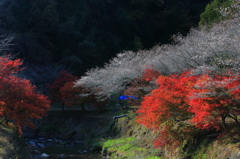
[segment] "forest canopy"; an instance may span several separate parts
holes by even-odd
[[[77,75],[82,75],[86,70],[97,66],[101,66],[116,54],[125,50],[130,50],[137,51],[141,49],[148,49],[158,44],[171,43],[171,35],[178,33],[186,35],[191,27],[196,27],[199,20],[199,15],[203,12],[206,5],[210,0],[164,0],[152,1],[146,0],[115,0],[111,1],[107,0],[100,1],[90,0],[74,0],[70,1],[60,0],[7,0],[5,4],[1,6],[1,10],[0,18],[3,25],[0,25],[0,34],[13,34],[15,37],[13,42],[14,44],[11,53],[17,55],[19,58],[24,59],[24,64],[30,67],[37,67],[43,69],[42,66],[49,67],[57,67],[49,64],[59,65],[63,65],[70,68]]]

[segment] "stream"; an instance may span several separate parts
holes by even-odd
[[[101,154],[99,153],[88,152],[84,152],[84,149],[81,147],[50,147],[42,149],[41,148],[41,152],[51,155],[47,158],[50,159],[57,159],[61,158],[68,159],[102,159]],[[82,152],[79,152],[80,151]]]
[[[32,149],[32,153],[33,159],[44,159],[42,158],[51,159],[57,159],[61,158],[68,159],[102,159],[100,152],[93,152],[90,150],[85,148],[84,143],[83,141],[60,140],[55,138],[50,139],[44,138],[39,138],[35,139],[31,138],[26,138],[26,144]]]
[[[87,148],[84,142],[85,139],[90,139],[99,135],[105,134],[108,127],[109,119],[102,118],[96,117],[81,116],[80,114],[84,112],[73,110],[75,111],[66,111],[64,115],[57,115],[61,113],[55,111],[49,112],[49,115],[41,119],[33,119],[32,121],[36,126],[38,128],[33,129],[26,127],[23,128],[23,136],[30,150],[33,159],[41,159],[45,158],[50,159],[57,159],[61,158],[68,159],[101,159],[103,158],[100,150],[96,151],[93,151],[89,148]]]

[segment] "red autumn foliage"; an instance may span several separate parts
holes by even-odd
[[[185,72],[179,76],[175,75],[169,76],[170,77],[164,76],[159,76],[156,82],[159,86],[158,88],[152,91],[151,91],[149,95],[145,96],[143,101],[141,104],[141,108],[136,112],[140,114],[137,118],[137,121],[142,124],[143,124],[149,128],[151,128],[158,129],[160,124],[168,120],[178,120],[184,118],[185,118],[188,113],[188,104],[186,101],[186,97],[188,94],[191,87],[195,82],[196,78],[195,76],[188,76],[189,72]]]
[[[9,55],[5,57],[0,57],[0,78],[3,78],[8,76],[11,75],[15,74],[22,70],[23,69],[19,67],[23,64],[22,63],[20,60],[21,59],[11,60]]]
[[[85,110],[84,104],[86,103],[91,104],[93,105],[95,109],[100,109],[98,110],[102,111],[106,108],[105,107],[107,101],[97,101],[96,97],[92,94],[85,88],[81,86],[74,86],[74,81],[70,82],[66,82],[64,86],[60,88],[59,93],[60,91],[61,96],[61,100],[63,101],[65,105],[69,107],[76,106],[81,106],[82,109]],[[80,94],[88,94],[90,95],[85,96],[81,96]]]
[[[15,126],[16,124],[17,131],[21,136],[22,132],[22,127],[27,126],[34,127],[34,125],[30,119],[33,118],[40,118],[43,116],[47,115],[47,112],[50,107],[50,100],[43,95],[37,93],[35,86],[32,85],[29,80],[19,78],[13,75],[17,73],[21,70],[19,67],[22,63],[19,59],[17,60],[10,60],[8,56],[6,57],[1,57],[0,60],[0,68],[1,66],[0,75],[0,114],[7,122],[13,119]]]
[[[128,100],[128,103],[132,105],[139,106],[141,103],[143,96],[145,96],[151,90],[155,87],[156,87],[155,81],[160,75],[161,74],[157,71],[150,69],[145,69],[143,74],[142,77],[136,79],[132,81],[125,91],[124,92],[125,95],[137,97],[138,98],[137,100],[131,99]]]
[[[186,97],[194,84],[197,78],[196,76],[189,76],[189,72],[185,72],[180,75],[163,76],[159,76],[156,81],[159,87],[152,91],[151,91],[149,95],[145,96],[141,104],[141,108],[137,110],[138,115],[137,118],[137,122],[144,125],[148,128],[159,131],[160,128],[162,130],[154,143],[155,147],[167,147],[171,149],[175,148],[180,144],[179,139],[179,135],[177,131],[172,129],[172,126],[180,120],[184,120],[190,116],[190,114],[188,111],[188,102]]]
[[[151,91],[149,95],[145,96],[138,111],[137,122],[144,125],[148,128],[155,130],[161,129],[159,136],[154,143],[156,147],[176,147],[180,143],[179,140],[185,137],[180,134],[188,131],[188,134],[195,133],[197,128],[208,130],[215,129],[219,130],[221,120],[224,129],[226,125],[225,119],[228,117],[233,119],[240,128],[240,123],[238,120],[240,113],[240,81],[239,76],[235,75],[229,71],[227,75],[211,75],[207,74],[195,76],[192,76],[189,72],[185,72],[180,75],[163,76],[159,76],[157,80],[158,88]],[[180,130],[173,127],[180,126]]]
[[[152,69],[146,69],[145,68],[144,73],[142,77],[139,81],[142,82],[140,81],[145,82],[154,82],[160,75],[161,74],[157,71]]]
[[[239,90],[240,81],[239,77],[231,74],[230,72],[228,76],[221,76],[219,75],[214,77],[207,75],[202,75],[196,83],[196,87],[190,93],[189,106],[190,104],[189,111],[195,114],[191,121],[195,124],[195,126],[200,128],[209,130],[213,128],[219,130],[220,128],[220,121],[222,120],[223,127],[226,127],[225,118],[229,117],[235,120],[236,123],[240,126],[239,122],[237,118],[240,113],[239,108],[240,108],[239,104],[240,96],[240,88]]]
[[[64,86],[60,88],[59,93],[60,91],[61,97],[61,99],[66,106],[68,107],[77,106],[81,106],[82,109],[85,110],[84,104],[88,99],[90,97],[81,97],[80,94],[81,93],[84,91],[84,88],[80,86],[75,87],[74,85],[74,81],[70,82],[66,82]]]
[[[64,86],[60,88],[59,93],[60,91],[61,99],[67,107],[70,107],[81,104],[81,103],[78,99],[80,98],[76,97],[79,95],[80,91],[81,88],[79,87],[74,87],[74,83],[73,81],[71,82],[66,82]]]
[[[49,90],[50,94],[50,99],[54,102],[63,102],[62,100],[63,98],[61,93],[60,90],[67,82],[72,82],[77,80],[78,78],[78,77],[71,74],[65,71],[62,71],[61,73],[53,83],[47,86]]]

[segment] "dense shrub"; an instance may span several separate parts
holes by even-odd
[[[228,0],[215,0],[210,3],[208,4],[207,5],[204,12],[200,15],[200,19],[199,24],[201,26],[206,25],[211,26],[215,23],[220,21],[224,19],[225,18],[221,15],[220,10],[220,8],[226,8],[230,6],[230,1]]]

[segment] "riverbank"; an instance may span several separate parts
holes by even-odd
[[[89,110],[85,111],[79,110],[66,110],[63,112],[60,110],[50,110],[47,116],[39,120],[32,120],[37,127],[37,129],[33,130],[26,127],[22,130],[27,143],[32,148],[35,158],[45,154],[49,156],[50,159],[55,159],[61,156],[65,158],[70,158],[101,159],[101,147],[96,147],[95,142],[100,138],[105,138],[109,135],[110,131],[111,122],[113,121],[113,116],[118,115],[118,112],[114,112],[113,110],[107,110],[102,113],[98,111],[94,110]]]
[[[25,141],[21,136],[20,138],[12,128],[11,125],[10,125],[5,124],[1,119],[0,121],[0,158],[3,159],[29,159],[29,155],[30,151],[25,143]]]
[[[148,129],[143,126],[136,123],[135,120],[136,114],[133,112],[129,112],[127,117],[121,118],[116,122],[112,130],[113,134],[107,138],[102,143],[102,153],[110,159],[116,158],[127,159],[192,159],[240,159],[240,149],[239,151],[240,144],[240,132],[234,123],[229,125],[228,129],[231,130],[229,133],[220,134],[213,131],[200,131],[193,133],[196,135],[192,136],[189,134],[181,134],[183,138],[182,139],[180,144],[177,148],[172,146],[163,148],[154,148],[153,144],[157,136],[161,132],[155,131],[155,132]]]
[[[13,129],[13,125],[6,125],[4,121],[0,121],[0,159],[25,159],[38,158],[40,155],[45,153],[52,156],[51,158],[56,158],[64,153],[66,159],[69,155],[72,159],[74,157],[72,156],[92,159],[92,157],[97,158],[101,158],[101,150],[91,151],[91,145],[94,141],[93,139],[97,136],[104,134],[108,127],[113,111],[107,111],[103,114],[97,111],[89,110],[85,112],[81,110],[65,110],[63,114],[61,110],[50,110],[48,116],[37,120],[33,120],[37,127],[38,128],[34,130],[27,127],[23,128],[23,133],[24,137],[19,137]],[[55,140],[59,140],[56,143]]]
[[[235,159],[240,158],[240,143],[239,130],[233,127],[229,133],[219,137],[212,132],[199,132],[198,135],[190,139],[185,135],[186,139],[182,140],[181,146],[173,149],[165,148],[161,148],[155,149],[153,144],[159,132],[154,132],[135,122],[136,114],[131,109],[127,110],[117,110],[119,111],[108,110],[102,113],[95,111],[75,111],[66,110],[63,115],[59,110],[50,111],[48,116],[43,118],[44,119],[34,121],[37,126],[41,128],[41,130],[35,139],[36,131],[29,129],[28,134],[32,139],[27,139],[19,138],[11,128],[3,125],[5,124],[3,122],[0,130],[1,134],[1,141],[0,158],[21,159],[29,159],[30,150],[24,144],[33,141],[37,146],[34,150],[50,155],[52,159],[57,159],[61,155],[67,158],[86,158],[93,159],[107,158],[111,159],[115,158],[128,159],[202,159]]]

